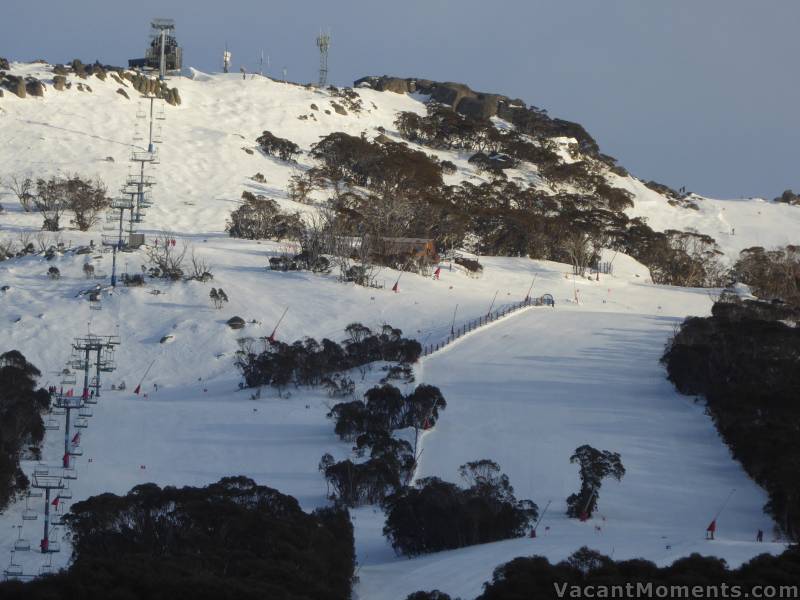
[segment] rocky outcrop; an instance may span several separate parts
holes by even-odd
[[[355,81],[353,86],[397,93],[418,93],[428,95],[432,100],[451,107],[460,114],[475,119],[484,119],[497,116],[512,123],[523,133],[545,137],[571,137],[576,139],[582,151],[593,156],[599,156],[599,148],[596,142],[580,124],[560,119],[554,119],[548,116],[547,112],[532,106],[528,108],[524,101],[499,94],[476,92],[465,84],[453,82],[440,82],[424,79],[408,78],[404,79],[386,76],[368,76]]]

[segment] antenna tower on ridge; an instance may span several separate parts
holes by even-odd
[[[330,33],[323,33],[321,30],[320,33],[316,40],[316,44],[320,53],[320,62],[318,87],[323,88],[327,86],[328,70],[328,56],[331,39]]]
[[[228,51],[227,42],[223,54],[223,72],[228,74],[232,56],[230,51]]]

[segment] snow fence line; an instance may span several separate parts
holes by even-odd
[[[549,306],[554,307],[554,300],[549,293],[537,298],[527,298],[520,302],[504,306],[481,317],[473,319],[457,328],[453,328],[447,338],[438,343],[423,346],[422,358],[426,357],[443,349],[462,337],[469,333],[525,308],[536,306]]]

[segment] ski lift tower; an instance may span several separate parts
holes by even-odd
[[[64,489],[63,478],[57,475],[45,474],[33,474],[32,487],[37,489],[44,490],[45,499],[44,502],[44,530],[43,537],[40,544],[41,553],[51,553],[60,551],[59,542],[55,540],[50,540],[50,519],[51,491]]]
[[[112,372],[116,367],[113,356],[114,349],[120,344],[119,336],[102,336],[89,333],[85,336],[75,338],[72,345],[73,351],[73,357],[70,363],[73,368],[84,371],[84,381],[82,395],[83,401],[91,400],[89,391],[90,385],[90,369],[94,358],[95,376],[91,381],[92,386],[95,390],[94,398],[100,397],[100,372]]]
[[[323,88],[327,86],[328,68],[328,56],[331,39],[330,33],[323,33],[321,30],[319,35],[316,39],[316,44],[320,53],[320,61],[318,87]]]
[[[168,74],[179,73],[182,67],[182,48],[178,45],[175,35],[175,23],[173,19],[156,18],[151,21],[151,28],[150,41],[144,58],[132,59],[128,61],[129,67],[159,72],[159,77],[163,82]]]
[[[231,64],[232,55],[228,48],[226,42],[225,49],[223,53],[223,73],[229,73],[230,64]]]
[[[145,100],[149,101],[149,111],[141,111],[137,114],[137,118],[148,119],[148,139],[146,151],[134,150],[131,155],[131,162],[137,165],[136,169],[139,174],[128,177],[123,193],[133,195],[135,192],[135,207],[131,207],[131,217],[130,234],[133,235],[133,223],[141,223],[144,216],[144,210],[150,206],[151,202],[147,195],[147,191],[155,182],[154,177],[145,175],[145,165],[157,165],[159,161],[155,145],[161,142],[160,126],[156,129],[155,122],[165,120],[165,113],[162,104],[156,106],[155,102],[160,99],[150,96]]]

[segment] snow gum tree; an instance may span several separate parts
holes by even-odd
[[[589,518],[596,508],[602,481],[610,476],[620,482],[625,473],[619,453],[596,449],[588,445],[582,445],[576,449],[574,454],[570,458],[571,464],[578,464],[580,469],[581,488],[579,493],[570,495],[567,499],[568,508],[566,513],[573,518]]]

